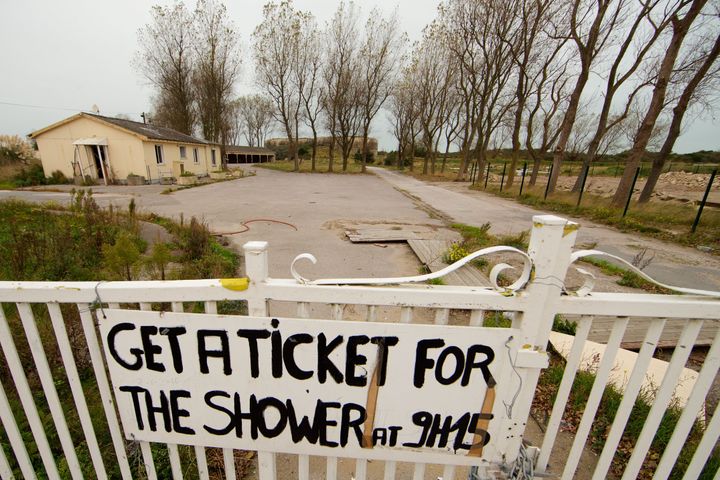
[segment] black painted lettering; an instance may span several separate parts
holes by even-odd
[[[468,350],[463,377],[461,383],[462,386],[466,386],[469,384],[471,373],[474,368],[479,368],[487,385],[491,384],[490,380],[492,376],[489,369],[489,364],[494,360],[494,351],[489,347],[485,345],[472,345]],[[479,353],[484,354],[486,358],[481,361],[476,361],[476,355]]]
[[[432,368],[435,364],[435,360],[428,358],[428,350],[432,348],[442,348],[445,344],[444,340],[440,339],[425,339],[417,342],[413,384],[416,388],[420,388],[424,385],[425,379],[425,370]]]
[[[382,445],[380,446],[385,446],[387,442],[387,429],[380,427],[373,429],[372,436],[372,442],[373,446]]]
[[[182,373],[183,369],[182,354],[178,339],[177,337],[186,333],[186,327],[171,327],[169,328],[165,328],[160,332],[164,335],[167,335],[170,346],[173,362],[173,367],[176,373]]]
[[[255,419],[255,423],[259,432],[266,438],[274,438],[280,435],[287,425],[287,408],[283,402],[273,397],[267,397],[257,401],[257,409],[252,409]],[[277,412],[278,418],[276,425],[271,428],[267,425],[266,410],[273,407]]]
[[[197,334],[198,348],[198,355],[201,373],[209,374],[208,357],[221,358],[223,365],[223,373],[226,375],[231,375],[232,371],[231,367],[229,342],[227,332],[223,330],[198,330]],[[217,337],[220,341],[220,349],[208,350],[207,341],[208,337]]]
[[[123,367],[129,370],[139,370],[142,366],[142,360],[141,356],[143,352],[141,349],[133,348],[130,349],[130,353],[135,356],[135,362],[130,363],[121,358],[116,349],[116,338],[119,333],[123,331],[128,331],[135,330],[135,324],[127,323],[119,323],[113,326],[110,330],[107,337],[108,347],[111,355],[116,362]]]
[[[329,357],[333,350],[343,342],[343,336],[337,336],[329,343],[327,343],[327,339],[324,333],[320,333],[317,340],[318,360],[317,371],[318,381],[323,385],[326,381],[328,373],[338,384],[343,382],[344,378],[342,373],[332,361]]]
[[[379,352],[378,357],[378,367],[377,385],[382,386],[384,385],[386,380],[387,368],[389,353],[389,348],[398,344],[399,340],[397,336],[383,336],[379,337],[371,337],[371,343],[378,345]]]
[[[168,433],[172,431],[171,415],[169,406],[169,402],[166,393],[161,389],[159,393],[160,401],[159,405],[153,404],[152,394],[146,390],[145,393],[145,399],[148,421],[148,425],[151,431],[157,431],[157,424],[155,415],[159,413],[162,417],[164,430]]]
[[[142,345],[144,350],[146,366],[149,370],[163,372],[166,370],[164,365],[156,361],[154,356],[162,353],[162,348],[158,345],[153,343],[151,337],[158,334],[158,327],[154,326],[141,326],[140,329]]]
[[[401,426],[391,426],[387,428],[390,432],[390,434],[388,446],[392,447],[396,447],[398,436],[398,432],[403,429],[402,428]]]
[[[272,332],[271,337],[271,370],[274,378],[282,378],[283,372],[282,342],[282,336],[281,332],[276,330]]]
[[[367,365],[367,357],[357,353],[357,346],[369,343],[369,337],[365,335],[353,335],[348,338],[346,357],[346,361],[345,376],[347,385],[352,386],[361,387],[367,385],[367,371],[364,375],[356,376],[355,371],[357,366]]]
[[[205,425],[203,427],[207,432],[216,435],[226,435],[236,427],[235,420],[235,415],[233,411],[228,409],[225,407],[214,402],[215,397],[231,398],[231,395],[223,391],[217,390],[206,392],[204,398],[206,405],[215,410],[225,413],[229,418],[228,422],[225,427],[220,428],[216,428]],[[241,429],[238,438],[242,438]]]
[[[258,339],[266,339],[270,337],[270,332],[267,330],[259,330],[241,329],[237,331],[237,336],[248,340],[249,352],[249,357],[251,369],[251,374],[253,378],[258,378],[259,374],[259,364]]]
[[[181,425],[180,420],[181,418],[190,416],[187,410],[180,408],[179,403],[179,398],[191,398],[190,392],[185,390],[170,390],[170,406],[173,430],[178,433],[189,435],[195,434],[194,429]]]
[[[363,406],[353,403],[347,403],[342,406],[341,416],[340,437],[340,443],[341,447],[345,447],[348,443],[349,433],[351,429],[355,435],[358,446],[362,446],[362,439],[363,435],[362,426],[366,418],[366,411]],[[353,413],[357,414],[353,419]]]
[[[139,393],[145,393],[147,389],[137,386],[120,386],[119,391],[123,392],[127,392],[131,394],[137,425],[139,430],[144,430],[144,425],[142,411],[140,404]]]
[[[457,381],[463,373],[464,363],[464,355],[462,350],[456,346],[449,346],[442,351],[439,356],[437,362],[437,366],[435,370],[435,379],[442,385],[449,385]],[[454,370],[447,379],[443,375],[445,364],[449,356],[454,356]]]
[[[290,336],[286,341],[283,348],[283,358],[287,372],[293,377],[300,380],[307,380],[313,376],[313,372],[300,369],[295,361],[294,352],[296,347],[300,344],[307,344],[312,343],[313,337],[309,334],[296,334]]]
[[[415,425],[422,427],[421,436],[417,442],[404,442],[403,446],[411,448],[417,448],[424,447],[428,434],[429,430],[432,425],[433,417],[429,412],[423,411],[413,413],[412,420]]]

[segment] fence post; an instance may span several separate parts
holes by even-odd
[[[625,217],[629,208],[629,207],[632,197],[638,176],[639,176],[641,166],[640,168],[639,166],[636,170],[629,193],[624,210],[622,216],[623,217]]]
[[[249,279],[250,283],[248,290],[248,315],[264,317],[268,315],[267,300],[264,296],[262,286],[268,277],[268,255],[267,253],[268,243],[263,241],[251,241],[243,245],[246,269],[246,274]],[[258,451],[258,460],[259,480],[277,480],[276,457],[274,453]]]
[[[538,215],[533,217],[533,226],[529,240],[528,253],[533,262],[534,278],[519,296],[525,297],[527,306],[520,315],[516,315],[512,326],[521,330],[519,345],[529,345],[533,349],[545,354],[549,337],[562,292],[562,287],[570,261],[571,253],[577,233],[578,225],[563,218],[551,215]],[[524,421],[528,418],[535,390],[541,370],[536,368],[518,369],[522,377],[522,389],[512,409],[514,418],[509,420],[508,435],[511,439],[508,451],[512,452],[519,451],[525,426]],[[545,465],[537,465],[543,469],[537,469],[542,472]],[[515,459],[509,458],[510,463]]]
[[[579,194],[576,207],[580,206],[584,190],[586,184],[586,180],[589,172],[589,166],[584,169]]]
[[[524,184],[525,177],[527,169],[527,162],[524,162],[522,174],[521,185],[520,184],[519,196],[523,196],[522,195]]]
[[[551,163],[550,169],[549,171],[548,180],[546,186],[546,188],[544,194],[544,200],[546,200],[548,195],[550,182],[553,173],[554,163]]]
[[[506,172],[507,163],[506,161],[503,165],[503,168],[501,181],[500,188],[500,192],[502,192],[504,183],[504,180]]]
[[[708,197],[718,169],[714,169],[712,172],[708,183],[703,197],[701,201],[697,215],[693,223],[691,230],[694,234],[698,225],[705,205]]]
[[[475,186],[475,174],[477,166],[477,162],[474,162],[471,167],[470,178],[473,186],[474,184]]]
[[[486,173],[484,185],[484,190],[485,188],[486,190],[489,177],[490,169],[491,165],[489,161],[488,161]]]

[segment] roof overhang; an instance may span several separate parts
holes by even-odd
[[[72,145],[108,145],[107,137],[90,137],[88,138],[82,138],[74,141]]]

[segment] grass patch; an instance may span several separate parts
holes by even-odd
[[[610,468],[610,473],[619,478],[622,474],[644,425],[653,402],[651,392],[641,392],[636,401]],[[550,366],[541,373],[533,402],[533,415],[548,421],[565,368],[565,361],[557,354],[551,353]],[[596,454],[601,452],[622,399],[622,393],[612,385],[607,385],[590,433],[589,443]],[[591,390],[595,380],[594,371],[578,371],[570,393],[569,401],[563,416],[563,428],[574,434],[578,427]],[[671,437],[682,411],[677,405],[671,405],[665,413],[639,475],[639,479],[650,479]],[[674,479],[681,479],[704,433],[704,428],[700,422],[696,421],[677,459],[676,464],[669,478]],[[702,479],[712,479],[720,464],[720,454],[716,451],[711,455],[700,477]]]
[[[619,285],[644,290],[651,293],[666,294],[673,294],[678,293],[671,290],[667,289],[648,281],[636,273],[606,260],[589,257],[582,257],[580,261],[596,266],[606,275],[620,277],[616,282]]]
[[[519,184],[500,192],[498,185],[489,185],[486,190],[479,184],[471,188],[488,192],[506,198],[512,199],[536,209],[580,217],[614,227],[623,232],[635,232],[686,246],[709,246],[715,254],[720,254],[720,210],[709,208],[704,210],[699,227],[694,234],[689,231],[697,213],[695,206],[653,201],[642,205],[632,201],[626,217],[622,217],[623,209],[610,206],[610,199],[585,193],[581,205],[577,207],[577,194],[568,192],[555,192],[544,199],[544,187],[524,188],[523,195],[519,196]]]
[[[153,215],[143,217],[136,215],[134,209],[99,208],[89,191],[74,192],[70,208],[50,204],[40,205],[14,201],[0,201],[0,280],[109,280],[122,279],[128,275],[139,278],[159,279],[169,264],[168,278],[178,279],[235,277],[239,266],[239,256],[232,251],[224,248],[211,237],[204,223],[194,218],[181,224]],[[77,306],[69,304],[60,304],[69,340],[82,383],[91,417],[109,478],[121,477],[94,374]],[[65,403],[63,408],[85,479],[95,477],[89,450],[83,439],[80,420],[72,402],[72,395],[47,307],[43,304],[32,304],[32,309],[59,396]],[[43,424],[52,425],[51,416],[27,342],[22,334],[23,328],[16,308],[7,303],[2,306],[11,330]],[[10,405],[26,443],[31,460],[40,478],[47,478],[16,389],[7,389]],[[138,223],[143,220],[155,222],[165,227],[175,238],[168,244],[158,243],[150,249],[139,235]],[[53,455],[57,460],[61,478],[70,478],[69,468],[63,454],[55,427],[45,428]],[[144,469],[137,442],[126,442],[133,478],[144,478]],[[171,478],[170,466],[166,448],[160,445],[152,445],[159,478]],[[193,448],[181,447],[180,453],[188,478],[198,478]],[[228,314],[247,314],[247,306],[244,301],[218,302],[218,312]],[[219,475],[223,464],[222,455],[209,456],[210,469]],[[5,385],[13,383],[7,363],[0,365],[0,377]],[[205,311],[201,302],[187,302],[187,312]],[[241,474],[248,469],[249,459],[243,456],[236,463]],[[16,478],[23,478],[18,465],[9,457]],[[5,431],[0,427],[0,443],[9,448]],[[154,310],[170,310],[170,304],[152,304]]]
[[[333,164],[333,172],[328,172],[329,162],[329,151],[328,147],[320,146],[317,151],[315,171],[312,170],[312,162],[309,155],[300,159],[299,172],[304,173],[323,173],[354,174],[361,173],[361,164],[353,159],[352,154],[347,163],[347,169],[343,171],[343,164],[338,151],[335,152]],[[253,167],[258,167],[272,170],[288,172],[295,172],[295,167],[293,159],[285,159],[267,163],[252,164]],[[372,164],[368,164],[368,166],[376,166],[382,163],[379,160]]]

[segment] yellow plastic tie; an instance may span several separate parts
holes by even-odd
[[[246,276],[242,278],[230,278],[220,279],[220,283],[224,288],[235,291],[243,291],[248,289],[249,284],[249,280]]]

